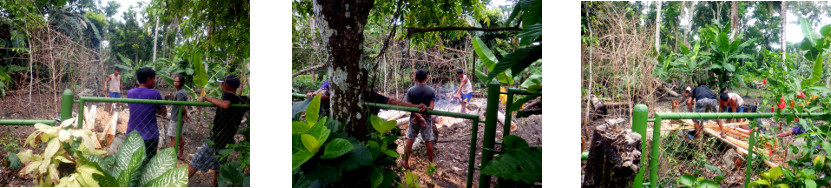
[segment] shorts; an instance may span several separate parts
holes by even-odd
[[[143,160],[143,164],[145,164],[155,156],[157,152],[159,140],[158,138],[153,138],[155,139],[145,140],[144,139],[145,151],[145,155],[146,157],[144,161]]]
[[[472,92],[469,92],[469,93],[462,95],[461,94],[461,98],[463,101],[466,100],[465,102],[468,102],[469,104],[471,97],[472,99]]]
[[[740,106],[736,111],[736,113],[741,113],[745,112],[745,110],[744,106]],[[733,111],[731,107],[728,107],[724,109],[727,110],[723,112],[730,112],[732,113]]]
[[[434,137],[432,127],[432,123],[431,118],[425,118],[426,122],[427,120],[426,126],[424,125],[417,125],[413,124],[413,120],[411,119],[410,118],[409,124],[410,124],[407,129],[406,138],[409,139],[415,139],[420,133],[422,138],[425,141],[433,141]]]
[[[218,158],[214,149],[206,143],[203,143],[197,151],[193,156],[189,165],[200,171],[205,172],[212,169],[218,172],[219,168]]]
[[[109,97],[112,98],[121,98],[121,93],[117,92],[109,92]]]
[[[166,134],[167,136],[174,137],[176,136],[177,126],[177,124],[178,122],[172,119],[169,122],[169,126],[167,127]],[[183,125],[184,127],[184,123],[183,121]]]
[[[705,98],[703,99],[697,100],[695,104],[694,112],[705,112],[708,110],[711,112],[716,112],[717,106],[717,99]],[[704,119],[695,119],[695,121],[701,121]]]

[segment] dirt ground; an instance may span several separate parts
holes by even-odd
[[[471,121],[453,118],[444,121],[454,121],[455,123],[445,126],[437,126],[438,133],[434,159],[434,163],[437,164],[435,173],[431,174],[425,173],[429,168],[429,161],[423,144],[414,144],[413,153],[410,157],[409,165],[413,172],[418,175],[419,183],[424,187],[465,187],[466,183],[471,134]],[[510,134],[519,136],[526,140],[530,146],[542,146],[542,117],[539,115],[534,115],[524,118],[519,118],[514,120],[517,124],[516,130]],[[396,141],[398,145],[398,153],[402,156],[399,160],[403,160],[406,137],[403,136]],[[477,146],[481,147],[483,141],[484,123],[480,123],[478,130]],[[496,142],[501,142],[501,138],[503,134],[503,126],[498,123],[496,130]],[[481,158],[481,149],[477,149],[475,156],[475,166],[479,167]],[[477,103],[484,104],[485,98],[473,98],[470,104]],[[460,110],[458,106],[450,106],[446,109],[437,109],[439,110],[456,111]],[[479,172],[475,170],[473,178],[475,188],[479,177]],[[406,129],[405,125],[398,125],[402,130],[402,135],[405,135]],[[399,176],[404,179],[405,173],[399,173]],[[480,111],[469,111],[472,115]],[[504,104],[500,110],[504,113]],[[484,115],[480,115],[480,119],[484,119]],[[496,183],[496,178],[493,178],[492,182]],[[497,151],[500,147],[497,144]]]
[[[721,184],[729,187],[736,186],[743,184],[745,173],[744,163],[742,163],[740,168],[725,168],[722,158],[726,152],[732,148],[728,145],[722,143],[706,134],[704,137],[705,143],[702,147],[696,146],[698,141],[686,138],[684,132],[678,131],[679,136],[674,138],[680,138],[677,142],[685,144],[683,149],[690,151],[685,153],[685,157],[676,158],[674,163],[670,164],[668,161],[662,160],[658,175],[666,179],[673,179],[668,181],[674,183],[677,178],[684,174],[691,174],[698,173],[699,176],[703,176],[711,180],[720,173],[714,169],[703,167],[702,164],[694,164],[693,153],[704,153],[706,157],[702,162],[718,168],[723,174],[724,179]],[[617,125],[624,129],[631,129],[630,118],[624,113],[620,114],[614,114],[594,120],[589,125],[589,136],[594,127],[611,122],[622,122]],[[658,101],[654,108],[650,110],[650,119],[653,112],[671,112],[672,104],[672,100],[677,100],[682,101],[680,97],[670,97]],[[756,105],[761,102],[762,98],[750,97],[742,95],[746,105]],[[756,120],[764,127],[774,124],[772,119],[761,118]],[[766,129],[762,131],[768,134],[776,134],[780,132],[778,130]],[[680,112],[688,112],[686,104],[680,102]],[[585,174],[586,161],[581,161],[581,174]],[[788,143],[793,139],[787,138],[782,138],[783,143]],[[587,139],[585,130],[581,130],[581,135]],[[589,146],[587,143],[584,151],[589,151]],[[651,134],[648,132],[648,139],[651,143]],[[644,155],[648,156],[650,151],[645,151]],[[671,186],[672,183],[660,185],[663,186]],[[585,113],[585,108],[581,108],[581,113]],[[766,109],[770,108],[759,107],[759,110]],[[652,128],[650,123],[647,128]],[[585,141],[590,144],[590,139]],[[666,144],[663,139],[661,144]],[[756,168],[765,168],[763,167],[753,167]],[[646,142],[644,146],[648,146]],[[649,167],[645,163],[645,167]],[[668,148],[661,148],[665,150]]]
[[[0,101],[2,108],[0,111],[0,119],[53,119],[60,116],[59,113],[53,112],[49,104],[53,104],[51,94],[32,94],[32,103],[28,103],[28,93],[14,91],[9,93],[6,98]],[[212,121],[215,108],[202,108],[200,112],[194,108],[191,112],[192,122],[183,124],[183,135],[185,160],[178,160],[178,166],[187,164],[192,156],[202,144],[204,138],[208,138],[210,134],[210,128],[207,122]],[[19,176],[16,171],[9,170],[4,165],[0,165],[0,187],[15,187],[19,186],[28,187],[34,186],[33,179],[28,176]],[[9,132],[8,136],[0,138],[4,140],[17,140],[21,147],[26,138],[35,130],[33,126],[2,126],[0,132],[4,133]],[[188,180],[188,186],[203,187],[208,186],[212,186],[214,182],[213,175],[213,170],[208,172],[198,172]],[[98,107],[99,114],[96,118],[97,123],[96,132],[102,132],[103,126],[99,125],[107,117],[105,109]],[[127,106],[120,110],[120,116],[119,125],[126,125],[127,110]],[[161,131],[166,128],[169,118],[165,117],[157,116]],[[161,138],[159,150],[169,148],[169,141]],[[9,153],[0,151],[0,159],[4,158]],[[87,103],[87,105],[97,105],[102,106],[104,103]],[[102,150],[109,150],[109,146],[102,144]],[[241,135],[237,135],[237,139],[241,139]],[[167,90],[162,90],[163,95]],[[77,110],[77,106],[72,109]]]

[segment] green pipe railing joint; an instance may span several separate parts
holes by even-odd
[[[648,109],[646,105],[642,104],[637,104],[633,110],[633,117],[632,130],[637,133],[641,135],[642,146],[641,147],[641,153],[644,154],[646,142],[646,132],[648,113]],[[645,170],[644,166],[645,156],[642,154],[641,159],[642,165],[638,173],[635,178],[633,185],[634,188],[639,188],[643,187],[643,178]]]
[[[491,151],[494,147],[495,137],[495,132],[497,121],[497,112],[499,103],[498,98],[500,91],[499,82],[492,80],[488,85],[488,96],[487,101],[486,112],[485,129],[483,135],[483,140],[481,161],[482,167],[492,160],[494,156],[494,152]],[[479,183],[479,187],[490,187],[491,176],[482,174],[480,174]]]

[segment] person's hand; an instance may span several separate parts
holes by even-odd
[[[422,113],[426,111],[428,108],[427,106],[423,104],[420,104],[416,106],[418,107],[416,108],[420,108],[420,111],[418,112],[422,112]]]
[[[453,97],[457,99],[461,97],[460,93],[456,93]]]
[[[311,93],[307,93],[306,96],[308,98],[314,97],[315,93],[314,95],[314,92],[309,92]]]

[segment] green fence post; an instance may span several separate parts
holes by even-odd
[[[648,109],[646,105],[642,104],[637,104],[634,108],[632,126],[632,130],[640,134],[641,135],[642,145],[641,150],[643,155],[645,150],[646,136],[646,131],[648,115]],[[639,171],[635,178],[633,185],[634,188],[639,188],[643,187],[643,178],[645,170],[644,166],[645,162],[645,158],[642,154],[641,159],[641,163]]]
[[[178,157],[179,149],[180,149],[179,146],[181,134],[181,130],[183,121],[182,117],[183,115],[184,105],[181,105],[179,110],[177,114],[178,114],[177,129],[175,143],[174,145],[175,151]]]
[[[753,160],[754,152],[753,146],[755,145],[755,139],[757,132],[754,130],[756,126],[752,123],[750,125],[750,132],[748,140],[749,143],[748,148],[748,156],[746,157],[747,163],[746,161],[745,178],[744,183],[745,187],[749,187],[750,177],[751,176],[750,172],[751,165]]]
[[[469,155],[468,168],[468,172],[466,182],[466,186],[467,188],[471,188],[472,186],[473,177],[475,161],[476,146],[477,142],[478,130],[479,119],[472,119],[471,136]]]
[[[66,89],[63,93],[62,95],[61,104],[61,121],[64,121],[71,118],[71,114],[73,105],[73,93],[70,89]]]
[[[85,102],[84,99],[80,99],[78,105],[78,115],[77,119],[78,129],[80,129],[83,127],[84,115],[84,106]]]
[[[486,112],[485,129],[483,135],[483,141],[481,161],[481,167],[485,166],[489,161],[493,159],[494,151],[495,136],[495,132],[497,120],[497,111],[499,107],[499,99],[498,99],[500,92],[499,88],[499,84],[496,80],[492,80],[488,85],[488,92]],[[480,173],[479,183],[479,187],[490,187],[490,183],[491,177],[487,175]]]
[[[513,104],[513,100],[514,94],[512,90],[508,89],[507,92],[507,97],[505,119],[503,126],[503,144],[504,142],[504,138],[509,135],[510,135],[511,129],[510,131],[511,126],[511,122],[512,116],[511,107]]]
[[[659,152],[660,138],[660,129],[662,117],[658,114],[655,114],[654,117],[655,120],[653,124],[653,134],[652,147],[650,153],[650,188],[656,188],[659,183],[659,180],[657,176]]]

